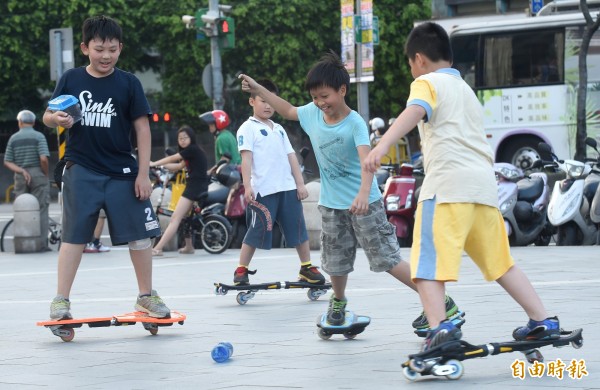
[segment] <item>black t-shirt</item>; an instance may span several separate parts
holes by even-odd
[[[209,180],[207,173],[208,166],[206,154],[197,144],[191,144],[186,148],[178,152],[185,162],[188,174],[187,179],[188,183],[192,183],[198,187],[201,192],[206,192],[208,188]]]
[[[137,177],[138,165],[134,156],[130,139],[134,120],[152,113],[140,82],[134,75],[116,68],[111,75],[100,78],[92,77],[83,66],[66,71],[58,82],[52,98],[62,95],[74,95],[79,101],[84,118],[69,129],[65,155],[66,160],[74,162],[99,173],[118,178],[133,180]]]

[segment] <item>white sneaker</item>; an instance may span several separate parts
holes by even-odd
[[[99,251],[99,249],[92,243],[87,243],[84,249],[84,253],[98,253]]]
[[[112,249],[110,247],[106,246],[101,242],[96,247],[99,253],[100,252],[108,252]]]

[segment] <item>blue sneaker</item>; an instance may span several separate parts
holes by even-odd
[[[513,332],[513,338],[518,341],[531,340],[539,340],[556,339],[560,338],[560,327],[558,317],[550,317],[541,321],[529,320],[526,326],[516,328]]]
[[[434,329],[429,331],[425,340],[423,346],[421,350],[423,352],[434,348],[438,346],[447,342],[452,341],[460,340],[462,337],[462,332],[451,320],[445,320],[439,324],[439,326]]]

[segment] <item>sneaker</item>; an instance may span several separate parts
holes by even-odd
[[[460,340],[462,336],[461,330],[455,326],[450,320],[445,320],[440,323],[438,327],[434,329],[429,331],[425,340],[421,351],[423,352],[434,348],[440,345],[451,341]]]
[[[299,279],[306,282],[314,284],[325,284],[325,278],[320,272],[317,267],[310,264],[301,266],[299,274]]]
[[[95,245],[96,248],[98,252],[102,253],[107,252],[108,252],[112,249],[110,247],[106,246],[101,242],[97,245]]]
[[[550,317],[540,321],[529,320],[526,326],[516,328],[513,332],[513,338],[518,341],[531,340],[537,340],[556,339],[560,337],[561,334],[558,317]]]
[[[99,249],[92,243],[87,243],[84,249],[84,253],[98,253],[99,251]]]
[[[70,313],[70,301],[66,298],[61,295],[57,295],[51,303],[50,308],[50,319],[55,320],[67,320],[72,319],[72,315]]]
[[[135,307],[136,310],[147,313],[150,317],[159,318],[170,318],[170,310],[164,303],[155,290],[152,290],[151,295],[138,296],[137,301]]]
[[[253,275],[257,272],[256,270],[252,271],[248,270],[248,268],[243,266],[238,266],[240,267],[237,267],[234,273],[234,277],[233,284],[236,285],[248,285],[249,281],[248,274],[252,274]]]
[[[329,304],[327,315],[327,322],[332,325],[342,325],[345,321],[345,315],[346,313],[345,308],[347,304],[347,299],[341,300],[335,298],[333,294],[330,299]]]
[[[450,296],[446,295],[445,300],[446,318],[451,319],[458,311],[458,307]],[[424,311],[412,322],[413,328],[418,329],[425,329],[429,328],[429,324]]]

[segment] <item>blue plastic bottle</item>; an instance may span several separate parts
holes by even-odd
[[[222,363],[228,360],[232,356],[233,352],[233,347],[231,343],[227,342],[221,342],[211,350],[211,356],[214,361],[218,363]]]

